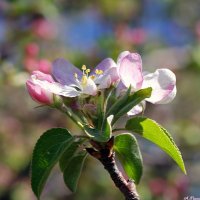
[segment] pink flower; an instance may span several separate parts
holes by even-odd
[[[66,97],[75,97],[81,95],[90,95],[94,96],[96,95],[98,90],[104,89],[108,88],[118,80],[119,78],[117,71],[117,67],[115,63],[112,59],[108,58],[107,58],[98,64],[95,69],[90,72],[90,71],[84,64],[82,67],[82,71],[69,62],[63,59],[58,59],[53,62],[52,73],[56,81],[58,81],[60,85],[60,89],[59,93],[55,93]]]
[[[46,59],[42,59],[38,61],[38,70],[44,73],[48,74],[52,73],[51,72],[52,67],[51,62]]]
[[[38,69],[38,62],[36,58],[30,57],[25,57],[23,61],[25,69],[29,72],[32,72]]]
[[[56,29],[55,25],[51,22],[45,19],[38,19],[34,21],[32,25],[33,33],[37,36],[44,39],[53,39],[55,37],[56,33]]]
[[[43,73],[39,71],[34,71],[31,76],[29,80],[27,80],[26,85],[28,91],[33,100],[34,100],[42,104],[46,104],[49,105],[53,103],[53,94],[49,88],[44,86],[49,84],[53,84],[54,82],[52,76]],[[39,84],[42,81],[44,83],[43,85]]]
[[[136,53],[131,53],[128,51],[124,51],[119,55],[118,62],[118,70],[121,82],[120,88],[124,88],[123,87],[127,88],[131,86],[133,92],[134,92],[143,88],[152,87],[152,92],[151,97],[145,100],[154,104],[164,104],[168,103],[172,101],[176,95],[176,77],[174,73],[168,69],[159,69],[154,72],[155,73],[142,72],[142,61],[140,55]],[[134,115],[140,113],[142,110],[144,105],[138,105],[135,107],[130,111],[129,111],[128,115]]]
[[[39,46],[35,43],[28,43],[25,48],[25,52],[27,56],[34,57],[38,56],[39,52]]]
[[[117,27],[116,31],[116,35],[117,39],[124,43],[130,44],[139,45],[144,43],[146,38],[145,30],[141,28],[132,28],[126,25],[122,24],[121,24]]]
[[[119,79],[116,63],[109,57],[98,64],[95,69],[91,71],[84,65],[82,67],[82,71],[69,62],[63,59],[58,59],[53,62],[52,67],[52,76],[55,78],[56,82],[52,80],[48,81],[46,80],[46,76],[41,72],[40,72],[44,77],[41,78],[36,76],[39,73],[38,71],[34,72],[31,78],[31,82],[47,92],[47,91],[56,95],[67,97],[77,97],[81,95],[83,97],[87,97],[88,95],[95,96],[99,90],[105,89],[116,83]],[[51,64],[45,60],[40,60],[38,69],[43,71],[45,73],[49,72],[50,68],[51,68]]]
[[[50,74],[52,69],[52,65],[51,65],[50,61],[49,61],[46,59],[42,59],[38,60],[37,58],[32,57],[28,56],[30,57],[25,57],[24,61],[24,65],[25,69],[29,72],[37,71],[38,70],[46,74]]]

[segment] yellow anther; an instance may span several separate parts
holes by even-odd
[[[74,76],[77,80],[78,76],[77,73],[74,73]]]
[[[97,74],[99,74],[99,70],[97,68],[95,71],[95,74],[99,75]]]
[[[103,74],[103,70],[100,70],[96,69],[95,72],[95,74],[99,75]]]
[[[87,83],[87,76],[85,75],[83,75],[81,81],[82,85],[86,85]]]
[[[92,75],[89,77],[93,80],[96,78],[95,75]]]
[[[99,75],[103,74],[103,70],[99,70]]]
[[[86,65],[82,65],[82,70],[86,70]]]
[[[90,69],[86,69],[86,72],[87,74],[90,73]]]

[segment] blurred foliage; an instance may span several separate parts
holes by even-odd
[[[83,64],[94,67],[102,58],[109,57],[115,58],[122,50],[136,51],[142,54],[144,69],[153,71],[157,68],[167,67],[174,71],[177,76],[178,93],[173,103],[168,105],[148,105],[145,115],[154,119],[160,123],[170,131],[182,152],[186,165],[188,175],[184,176],[171,159],[153,145],[138,137],[144,161],[145,168],[144,175],[138,188],[143,200],[160,199],[178,200],[186,196],[200,197],[200,182],[198,177],[200,164],[200,109],[199,105],[200,93],[200,5],[199,1],[179,0],[175,1],[169,0],[117,0],[113,1],[105,0],[56,0],[0,0],[0,7],[0,130],[0,200],[19,200],[36,199],[32,193],[29,181],[29,168],[32,150],[37,138],[48,128],[61,126],[66,127],[78,133],[80,130],[73,126],[72,122],[64,116],[47,108],[34,108],[38,105],[32,101],[25,90],[25,82],[31,71],[37,69],[47,72],[51,71],[51,61],[59,57],[63,57],[74,63],[79,67]],[[44,191],[42,199],[47,200],[81,199],[110,200],[122,199],[121,195],[114,187],[110,179],[97,160],[88,158],[76,195],[72,194],[65,188],[57,168],[53,172]]]

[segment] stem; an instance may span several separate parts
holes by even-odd
[[[120,188],[119,189],[124,195],[126,199],[127,200],[139,200],[139,197],[136,191],[135,185],[134,182],[128,180],[128,181],[123,177],[117,166],[115,162],[115,155],[113,152],[110,157],[104,157],[98,160],[103,164],[105,169],[107,170],[116,186],[116,187]]]
[[[89,137],[84,135],[74,135],[75,138],[80,138],[89,139]]]
[[[122,174],[119,170],[116,164],[115,159],[115,154],[112,149],[114,140],[113,136],[106,144],[104,147],[100,146],[102,145],[98,143],[93,141],[91,143],[94,147],[98,149],[98,151],[92,148],[88,148],[86,149],[88,153],[100,161],[109,174],[115,185],[123,194],[126,200],[139,200],[139,196],[137,193],[135,185],[133,181],[127,180],[124,178]]]
[[[126,129],[122,128],[116,128],[115,130],[114,128],[112,132],[114,133],[120,131],[128,131]]]
[[[83,131],[84,128],[82,124],[81,122],[80,124],[80,119],[76,119],[78,118],[76,117],[75,116],[72,112],[71,113],[69,109],[64,106],[61,107],[63,108],[59,108],[60,111],[66,114],[67,114],[68,117],[78,126],[79,126],[79,129],[80,127]]]

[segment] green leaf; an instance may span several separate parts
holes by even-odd
[[[31,168],[31,181],[32,189],[36,196],[39,198],[49,175],[53,167],[58,161],[63,152],[69,147],[68,146],[73,140],[73,138],[67,130],[62,128],[54,128],[47,131],[40,137],[35,146],[33,153]]]
[[[94,140],[100,142],[106,142],[110,139],[111,135],[111,130],[112,132],[111,126],[108,119],[104,122],[104,123],[102,127],[102,130],[100,130],[86,126],[84,126],[85,133]]]
[[[112,122],[112,125],[122,116],[132,109],[135,106],[145,99],[151,96],[152,88],[150,87],[148,88],[142,89],[138,91],[133,94],[128,96],[128,98],[125,102],[124,105],[121,105],[121,109],[115,114],[117,115],[114,115],[114,118]]]
[[[128,176],[135,181],[136,184],[138,184],[142,175],[143,167],[142,162],[142,158],[138,145],[136,138],[132,135],[128,133],[124,133],[124,134],[117,135],[115,138],[114,146],[114,150],[116,151],[120,161],[121,161],[123,167]]]
[[[100,129],[101,129],[103,121],[104,115],[103,105],[104,103],[104,94],[102,91],[101,95],[96,97],[97,107],[97,114],[98,118],[97,123],[97,128]]]
[[[171,157],[178,165],[185,174],[186,174],[186,172],[183,160],[180,152],[169,133],[162,127],[159,124],[152,120],[148,118],[142,117],[136,117],[127,121],[126,128],[126,129],[134,132],[139,134],[143,137],[149,140],[157,145]]]
[[[59,165],[62,172],[63,172],[66,167],[68,164],[70,160],[73,156],[77,150],[79,146],[79,142],[75,142],[71,143],[61,157],[59,161]]]
[[[77,187],[78,181],[82,171],[83,166],[87,153],[83,152],[85,153],[80,153],[72,157],[65,168],[63,176],[64,176],[64,180],[67,187],[73,192],[75,192]]]
[[[107,112],[114,104],[116,102],[117,98],[115,94],[116,94],[116,89],[117,91],[116,87],[112,86],[109,88],[107,89],[109,90],[105,90],[105,95],[106,99],[105,97],[104,108],[104,112],[107,113]],[[108,116],[110,115],[105,115]]]
[[[131,90],[131,86],[130,86],[124,95],[117,100],[111,107],[108,111],[106,115],[108,118],[110,115],[114,115],[117,114],[122,107],[124,107],[124,106],[126,103],[130,94]]]

